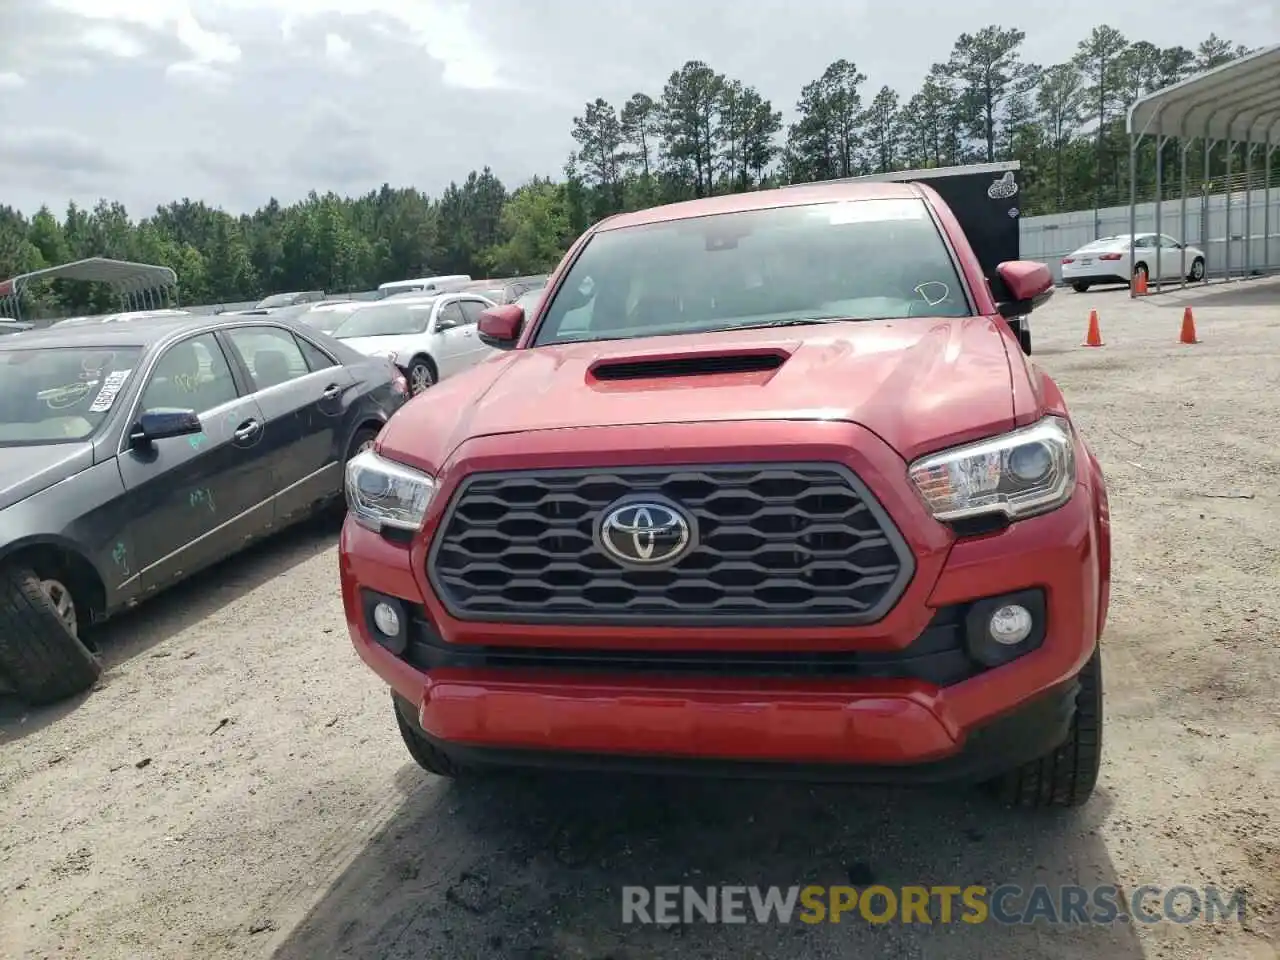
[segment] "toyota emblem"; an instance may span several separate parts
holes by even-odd
[[[634,497],[617,502],[604,512],[597,533],[597,540],[602,550],[620,564],[626,566],[651,568],[675,563],[691,549],[697,539],[694,520],[672,502],[654,498]]]

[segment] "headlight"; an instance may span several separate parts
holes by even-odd
[[[433,478],[424,473],[381,457],[367,449],[347,462],[345,477],[345,487],[348,510],[356,521],[367,528],[377,531],[384,527],[415,530],[421,526],[428,506],[437,487]]]
[[[386,349],[374,351],[369,356],[386,358],[393,363],[397,362],[398,356],[397,351],[393,350]]]
[[[1018,519],[1058,508],[1069,499],[1077,482],[1072,429],[1065,419],[1049,416],[1031,426],[995,438],[920,459],[911,465],[908,474],[936,519],[950,521],[996,513]]]

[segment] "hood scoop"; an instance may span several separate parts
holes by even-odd
[[[597,381],[609,382],[758,373],[776,371],[789,358],[789,354],[775,349],[766,350],[710,351],[706,352],[605,359],[592,364],[588,375]]]

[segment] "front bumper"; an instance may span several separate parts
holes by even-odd
[[[776,776],[785,768],[814,767],[869,779],[938,779],[988,775],[1049,751],[1066,737],[1073,711],[1075,677],[1095,650],[1105,604],[1105,543],[1093,477],[1084,468],[1074,497],[1063,508],[985,536],[956,540],[904,491],[900,464],[870,442],[850,444],[845,436],[837,448],[811,451],[815,458],[844,456],[890,511],[916,555],[916,574],[895,608],[876,624],[843,628],[578,627],[454,621],[429,589],[424,562],[433,519],[413,546],[393,543],[348,521],[343,531],[340,555],[344,601],[351,637],[360,656],[393,690],[424,735],[453,755],[500,763],[712,769],[722,763],[741,770],[756,765]],[[903,652],[931,625],[935,612],[1030,588],[1044,592],[1047,613],[1042,643],[1007,665],[973,672],[954,682],[825,673],[805,676],[736,671],[708,672],[586,668],[572,662],[500,664],[467,654],[484,648],[646,654],[697,650],[717,653],[817,655],[843,651],[886,655]],[[366,591],[376,591],[411,604],[441,641],[460,655],[430,665],[376,643],[368,624]]]

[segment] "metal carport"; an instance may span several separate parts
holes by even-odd
[[[111,287],[125,311],[146,310],[178,305],[177,274],[169,267],[94,257],[80,260],[28,273],[0,282],[0,317],[10,310],[12,318],[21,319],[21,299],[24,292],[32,283],[58,279],[105,283]]]
[[[1196,140],[1203,144],[1204,171],[1200,217],[1201,240],[1208,258],[1208,185],[1212,150],[1220,143],[1227,144],[1225,208],[1224,257],[1220,270],[1207,263],[1206,277],[1219,271],[1225,279],[1233,279],[1232,245],[1236,238],[1232,230],[1232,168],[1237,148],[1244,146],[1244,227],[1240,277],[1265,273],[1271,264],[1271,161],[1280,140],[1280,45],[1273,45],[1145,96],[1132,104],[1126,121],[1130,141],[1130,235],[1136,234],[1137,208],[1138,149],[1143,137],[1152,136],[1156,141],[1155,234],[1162,234],[1164,173],[1163,162],[1164,147],[1172,140],[1180,141],[1180,238],[1186,243],[1188,156]],[[1262,146],[1264,198],[1261,262],[1256,261],[1252,230],[1254,154]],[[1187,285],[1186,249],[1182,253],[1181,287]],[[1135,252],[1130,244],[1130,277],[1135,273]]]

